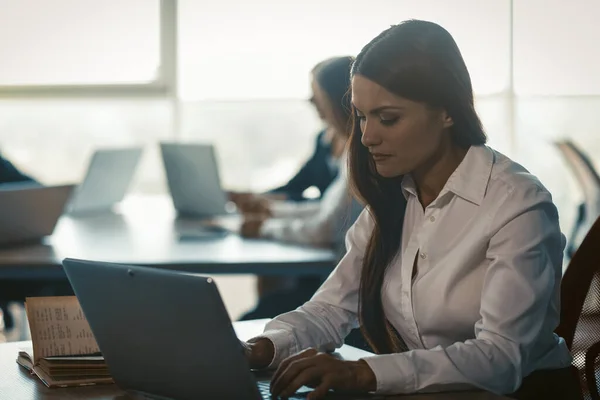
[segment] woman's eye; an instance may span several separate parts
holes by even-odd
[[[399,119],[398,115],[393,117],[380,117],[380,120],[381,124],[387,126],[391,126],[395,124]]]

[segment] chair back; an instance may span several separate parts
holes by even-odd
[[[585,399],[600,400],[600,395],[598,388],[600,381],[600,217],[595,222],[574,254],[563,277],[561,285],[561,323],[555,332],[565,340],[573,356],[573,365],[578,368]]]
[[[573,230],[568,239],[569,243],[567,250],[568,257],[572,257],[575,250],[580,244],[593,223],[600,215],[600,177],[589,157],[577,146],[570,140],[559,141],[554,143],[557,148],[563,157],[567,165],[572,172],[583,194],[584,200],[578,210],[578,215]]]

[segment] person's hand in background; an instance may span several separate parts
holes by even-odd
[[[227,192],[228,199],[232,202],[236,204],[236,205],[241,202],[245,202],[248,198],[254,197],[254,193],[248,192],[237,192],[229,191],[231,192]]]
[[[250,238],[255,238],[260,237],[260,232],[264,222],[268,219],[268,215],[252,214],[245,214],[243,222],[240,229],[240,233],[243,237]]]
[[[241,210],[244,214],[260,216],[265,218],[272,217],[271,205],[271,201],[267,198],[263,196],[257,195],[252,198],[241,204]]]
[[[271,215],[270,205],[271,199],[267,196],[248,193],[230,193],[229,198],[236,206],[240,213],[247,215],[251,214],[270,217]]]

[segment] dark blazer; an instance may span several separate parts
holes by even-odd
[[[331,145],[324,141],[325,131],[321,131],[317,137],[314,152],[308,160],[299,171],[288,183],[269,192],[272,193],[285,194],[288,200],[295,201],[304,201],[303,192],[308,188],[314,186],[318,188],[322,194],[336,177],[338,173],[337,168],[333,167],[330,162],[331,154]]]
[[[27,182],[36,182],[33,178],[23,173],[16,168],[11,162],[0,155],[0,184],[8,183]]]

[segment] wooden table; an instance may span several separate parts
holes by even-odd
[[[334,253],[327,249],[319,249],[256,239],[244,239],[234,233],[224,237],[184,240],[180,239],[180,233],[192,233],[200,227],[200,221],[177,219],[169,198],[164,196],[129,197],[120,207],[117,213],[106,213],[78,218],[67,216],[62,216],[53,234],[42,244],[4,248],[0,249],[0,279],[66,279],[61,266],[62,259],[67,257],[177,269],[189,272],[208,274],[233,274],[244,273],[268,275],[328,275],[334,266]],[[225,219],[224,224],[236,225],[236,218],[232,220]]]
[[[19,348],[30,344],[30,342],[14,342],[0,345],[0,399],[29,400],[58,400],[83,399],[106,400],[127,400],[134,399],[114,385],[106,385],[76,388],[69,388],[49,389],[36,378],[29,375],[27,371],[15,362]],[[484,392],[464,392],[460,393],[444,393],[389,397],[390,399],[409,400],[499,400],[507,398]],[[261,333],[266,320],[238,322],[234,324],[239,339],[246,340]],[[338,352],[345,358],[354,360],[370,354],[361,350],[344,345]]]

